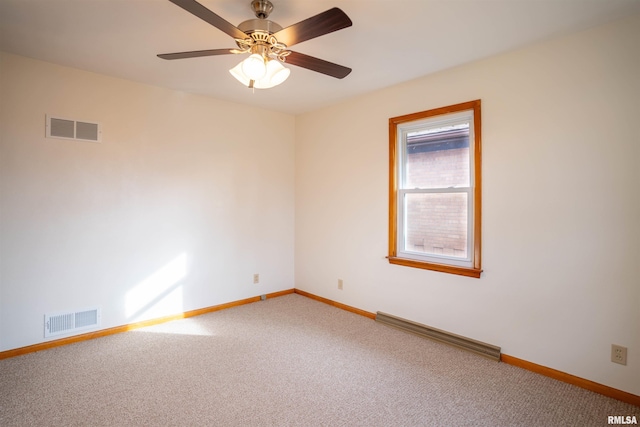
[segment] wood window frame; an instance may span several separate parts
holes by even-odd
[[[389,119],[389,252],[388,257],[389,263],[399,265],[436,271],[476,278],[480,278],[482,272],[481,263],[481,202],[482,186],[481,175],[481,100],[476,100],[396,117]],[[458,266],[398,257],[398,229],[398,200],[398,127],[403,124],[447,114],[456,113],[469,110],[473,111],[473,122],[474,138],[473,143],[474,151],[473,160],[474,164],[473,213],[472,249],[473,253],[473,261],[471,267]]]

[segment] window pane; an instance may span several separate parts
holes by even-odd
[[[404,250],[422,253],[429,255],[441,255],[465,259],[467,258],[468,193],[411,193],[405,195],[405,237]]]
[[[404,179],[404,188],[410,189],[419,188],[429,189],[433,188],[470,187],[469,170],[469,122],[444,127],[428,128],[419,131],[411,132],[406,135]]]

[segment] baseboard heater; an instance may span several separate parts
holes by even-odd
[[[495,360],[500,362],[501,348],[496,346],[478,341],[441,330],[377,311],[375,320],[381,323],[428,338],[449,344],[481,355]]]

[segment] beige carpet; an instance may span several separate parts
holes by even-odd
[[[298,295],[293,294],[209,314],[0,361],[0,426],[398,426],[605,426],[609,415],[634,415],[640,419],[640,408],[474,354],[409,334]]]

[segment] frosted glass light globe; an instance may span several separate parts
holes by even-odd
[[[283,82],[289,77],[290,71],[289,69],[284,67],[278,60],[270,60],[267,66],[267,75],[269,79],[269,87],[277,86]]]
[[[266,73],[266,67],[264,59],[260,54],[253,54],[242,62],[242,71],[249,79],[254,80],[258,80],[262,78]]]

